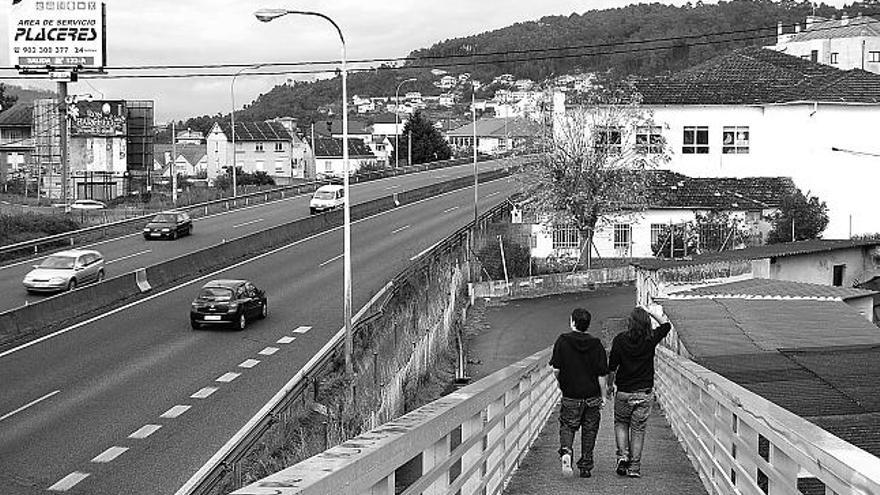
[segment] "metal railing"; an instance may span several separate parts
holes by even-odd
[[[46,247],[50,250],[71,247],[79,243],[92,242],[116,235],[137,232],[156,212],[149,214],[67,232],[21,242],[0,247],[0,262],[13,260],[22,257],[40,254],[40,247]],[[240,205],[247,206],[277,199],[283,199],[290,194],[297,195],[312,192],[319,187],[334,182],[330,180],[320,180],[282,187],[226,198],[218,199],[176,208],[181,211],[187,211],[194,218],[217,212],[236,208]],[[364,182],[390,177],[461,165],[471,162],[466,159],[455,159],[371,172],[352,176],[353,183]]]
[[[235,495],[278,494],[357,494],[390,495],[395,494],[398,470],[413,459],[418,459],[417,478],[402,491],[403,495],[426,493],[498,494],[541,430],[559,397],[559,391],[548,360],[552,349],[548,348],[483,379],[331,449],[234,492]]]
[[[315,378],[331,369],[341,356],[345,328],[338,331],[257,413],[180,488],[176,491],[176,495],[209,494],[231,473],[238,479],[242,462],[267,431],[278,421],[287,418],[292,405],[305,394],[309,393],[308,388]],[[433,256],[467,245],[474,230],[483,226],[497,218],[510,207],[505,201],[481,214],[478,224],[473,222],[459,229],[425,251],[370,299],[353,318],[353,331],[356,335],[368,322],[382,314],[386,304],[400,287],[405,286],[408,277],[430,263]]]
[[[880,459],[863,450],[848,443],[802,418],[682,356],[662,346],[657,352],[656,366],[658,399],[666,413],[667,418],[710,494],[785,494],[814,493],[837,494],[880,494]]]

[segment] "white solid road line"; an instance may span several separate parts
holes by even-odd
[[[232,228],[238,228],[246,226],[257,223],[263,222],[265,220],[262,218],[250,221],[241,224],[233,225]]]
[[[324,266],[340,259],[344,256],[344,253],[325,261],[320,264],[319,266],[322,267]]]
[[[232,372],[228,372],[221,376],[216,379],[215,381],[223,383],[228,383],[233,381],[242,374],[238,373]]]
[[[395,185],[384,188],[387,190],[391,190],[396,189],[400,187],[399,185]]]
[[[189,405],[176,405],[171,408],[162,414],[161,413],[160,418],[173,419],[178,417],[190,409],[192,407]]]
[[[296,340],[296,337],[284,336],[277,341],[278,344],[289,344]]]
[[[254,367],[261,362],[258,360],[252,359],[248,359],[238,365],[239,367],[249,369]]]
[[[148,437],[157,431],[162,427],[161,425],[151,424],[147,424],[134,432],[128,436],[128,438],[135,439],[144,439]]]
[[[0,422],[35,405],[61,392],[60,390],[56,390],[37,399],[23,406],[0,417]]]
[[[498,191],[491,193],[485,196],[487,198],[492,197],[501,193]]]
[[[408,225],[405,226],[401,227],[392,231],[392,235],[394,235],[407,229],[411,227]]]
[[[276,347],[266,347],[258,353],[258,354],[266,356],[270,356],[277,352],[280,349]]]
[[[216,387],[205,387],[190,396],[190,398],[201,399],[207,398],[219,389]]]
[[[92,323],[127,310],[188,286],[196,284],[204,280],[214,278],[218,275],[273,255],[322,236],[336,232],[344,228],[340,226],[317,233],[245,260],[230,266],[225,267],[149,296],[119,307],[102,314],[54,332],[9,350],[0,353],[0,358],[7,356]],[[390,213],[398,213],[404,209],[454,194],[460,193],[462,190],[454,190],[435,196],[416,201],[391,210],[382,212],[351,222],[352,225],[371,220]]]
[[[309,326],[301,326],[293,330],[293,333],[302,334],[304,334],[308,332],[313,327]]]
[[[113,446],[108,449],[91,460],[91,462],[96,463],[109,463],[128,450],[128,448],[126,447]]]
[[[152,252],[151,250],[146,250],[142,251],[125,256],[110,261],[106,261],[105,264],[107,265],[111,264],[128,259],[145,254]]]
[[[443,211],[443,213],[448,213],[453,211],[459,208],[459,206],[456,206],[449,208]]]
[[[75,471],[57,482],[46,490],[62,492],[67,491],[86,478],[91,475],[88,473],[84,473]]]

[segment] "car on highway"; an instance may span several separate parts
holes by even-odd
[[[146,240],[161,238],[175,239],[180,236],[191,234],[193,228],[191,219],[188,213],[179,211],[166,211],[156,214],[143,230],[143,235]]]
[[[268,303],[266,293],[247,280],[222,279],[211,281],[205,284],[191,304],[190,315],[192,329],[198,329],[205,325],[217,325],[232,326],[240,330],[244,330],[248,322],[255,319],[265,319],[268,314]]]
[[[28,292],[55,292],[74,289],[78,286],[92,282],[101,282],[105,276],[103,256],[97,251],[91,250],[69,250],[50,255],[38,265],[34,265],[34,269],[27,273],[23,280],[23,285]]]
[[[309,203],[310,213],[314,214],[342,207],[345,201],[344,194],[344,189],[342,185],[332,184],[319,187],[313,195]]]
[[[91,199],[79,199],[70,204],[70,209],[77,210],[93,210],[104,209],[106,208],[106,204],[100,201]]]

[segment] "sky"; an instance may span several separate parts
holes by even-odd
[[[340,27],[346,39],[347,55],[349,60],[378,57],[401,57],[418,48],[428,47],[443,40],[475,34],[550,15],[566,15],[597,9],[620,7],[634,2],[623,0],[557,0],[547,1],[523,0],[447,0],[436,2],[420,0],[332,0],[104,0],[107,4],[107,59],[109,67],[124,66],[236,63],[295,62],[339,59],[340,43],[331,25],[322,19],[291,15],[268,23],[259,22],[252,13],[259,8],[281,8],[317,11],[331,17]],[[157,122],[228,111],[231,107],[231,77],[218,78],[155,80],[138,79],[81,81],[70,85],[69,94],[91,94],[94,98],[155,100]],[[260,76],[257,70],[249,70],[235,80],[235,99],[237,108],[285,81],[289,76]],[[0,21],[0,66],[9,68],[8,23]],[[42,78],[4,82],[27,87],[54,88],[54,84]],[[8,19],[12,1],[0,0],[0,19]],[[12,70],[1,70],[1,76],[16,75]],[[681,6],[684,1],[665,2]]]

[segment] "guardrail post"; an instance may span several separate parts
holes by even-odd
[[[448,434],[426,450],[422,452],[422,476],[431,471],[434,467],[444,462],[448,457],[450,450],[450,438]],[[445,489],[449,483],[448,471],[436,479],[427,489],[422,492],[423,495],[436,495],[445,494]]]
[[[483,426],[482,411],[464,422],[461,427],[461,439],[463,444],[472,438],[484,435]],[[462,476],[470,470],[480,459],[485,448],[482,442],[477,442],[463,453],[461,460],[461,470]],[[480,484],[483,472],[478,470],[466,480],[465,480],[459,493],[468,494],[476,493],[476,489]]]
[[[501,484],[504,478],[505,466],[505,462],[502,438],[505,432],[505,427],[504,420],[491,427],[486,433],[486,448],[491,448],[485,464],[485,473],[492,473],[488,480],[486,480],[486,492],[495,494],[501,489]],[[489,423],[504,413],[504,397],[503,395],[489,405],[486,411],[486,423]]]
[[[395,473],[393,470],[387,477],[380,481],[371,488],[369,495],[395,495]]]

